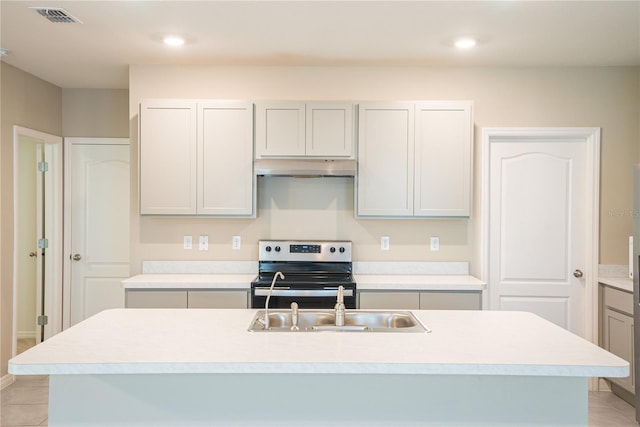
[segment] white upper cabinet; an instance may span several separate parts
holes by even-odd
[[[293,157],[354,158],[353,143],[353,105],[348,103],[318,102],[275,101],[256,103],[256,158]]]
[[[197,145],[198,171],[197,213],[205,215],[253,215],[254,187],[255,177],[253,173],[253,106],[250,102],[237,101],[204,101],[197,104],[198,118]]]
[[[237,101],[143,100],[140,107],[140,214],[186,215],[255,216],[254,208],[255,192],[253,168],[253,106],[251,102]]]
[[[393,102],[391,103],[373,103],[359,104],[359,125],[358,163],[357,182],[357,215],[362,216],[395,216],[405,217],[413,215],[414,138],[414,103]]]
[[[415,182],[414,215],[419,216],[442,217],[470,217],[472,156],[472,115],[470,102],[439,102],[421,102],[416,105],[415,156]]]
[[[181,100],[146,100],[141,102],[139,114],[140,133],[139,144],[140,210],[140,214],[158,214],[191,215],[196,213],[196,102]]]
[[[434,101],[430,102],[415,102],[365,103],[359,105],[358,166],[356,197],[356,217],[466,217],[470,216],[472,152],[472,103],[468,101]]]

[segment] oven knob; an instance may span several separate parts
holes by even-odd
[[[271,246],[266,246],[265,250],[267,251],[265,252],[271,252],[272,249]]]
[[[335,253],[336,250],[335,247],[331,247],[330,250],[331,253]]]
[[[281,249],[280,246],[276,246],[275,249],[276,252],[280,252]]]
[[[344,247],[340,247],[339,251],[340,253],[344,253],[345,252],[345,248]]]

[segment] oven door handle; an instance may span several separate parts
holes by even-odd
[[[271,294],[273,296],[284,296],[307,297],[316,297],[337,296],[337,289],[306,290],[278,289],[274,288]],[[269,289],[254,289],[254,296],[267,296],[269,292]],[[344,290],[344,295],[349,297],[353,296],[353,290]]]

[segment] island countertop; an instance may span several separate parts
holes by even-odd
[[[303,333],[253,332],[246,330],[257,310],[231,309],[220,310],[150,309],[114,309],[104,311],[64,331],[9,361],[9,372],[18,375],[48,374],[53,375],[82,374],[296,373],[405,374],[562,376],[589,377],[623,377],[628,375],[630,364],[599,347],[533,314],[521,312],[477,311],[413,311],[432,333],[312,332]]]

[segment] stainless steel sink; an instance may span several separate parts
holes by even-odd
[[[256,332],[317,332],[326,331],[359,332],[431,332],[409,311],[374,311],[346,310],[344,326],[336,326],[335,314],[333,310],[299,310],[297,329],[293,326],[291,310],[269,310],[270,329],[264,329],[264,309],[257,312],[250,325],[249,331]]]

